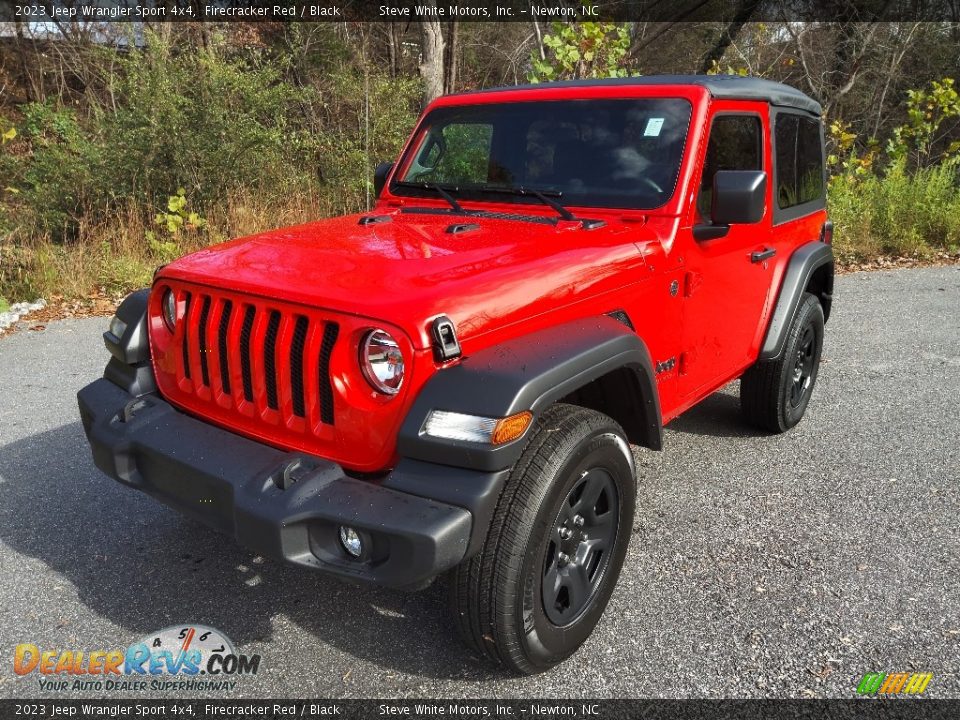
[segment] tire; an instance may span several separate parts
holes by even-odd
[[[580,407],[557,403],[542,414],[526,448],[505,483],[481,551],[452,571],[449,602],[460,634],[470,648],[519,674],[534,674],[548,669],[568,658],[585,642],[601,617],[619,576],[631,535],[636,495],[636,481],[632,455],[622,430],[609,416]]]
[[[824,328],[824,317],[821,305],[814,295],[805,293],[789,329],[784,350],[777,360],[756,362],[741,378],[740,401],[743,415],[750,424],[773,433],[781,433],[795,426],[803,417],[816,383],[822,351]]]

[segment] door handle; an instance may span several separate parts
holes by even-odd
[[[759,263],[776,255],[776,249],[768,247],[762,250],[753,252],[750,257],[751,263]]]

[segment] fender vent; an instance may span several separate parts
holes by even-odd
[[[635,330],[634,325],[625,311],[621,309],[617,309],[607,313],[608,316],[616,320],[626,326],[631,330]]]

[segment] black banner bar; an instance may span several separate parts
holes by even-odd
[[[922,21],[960,22],[960,3],[956,0],[917,0],[910,2],[883,0],[434,0],[430,2],[423,0],[0,0],[0,22],[56,23],[69,22],[139,23],[148,22],[326,22],[334,21],[399,22],[422,20],[498,22],[606,21],[682,22],[729,21],[749,10],[750,21],[827,21],[841,17],[845,22]]]
[[[238,718],[274,719],[307,718],[341,718],[361,720],[396,718],[419,720],[434,718],[469,720],[540,720],[546,718],[564,718],[568,720],[608,720],[624,718],[643,720],[715,720],[777,720],[781,718],[892,720],[955,720],[960,714],[960,700],[912,698],[843,700],[455,700],[194,700],[0,700],[0,718],[188,718],[192,720]]]

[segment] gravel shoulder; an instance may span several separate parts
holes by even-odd
[[[102,318],[57,321],[0,338],[0,563],[7,577],[0,587],[0,697],[44,697],[35,675],[21,678],[12,673],[12,648],[26,641],[50,648],[90,650],[125,647],[151,631],[189,621],[220,628],[245,652],[263,655],[260,674],[240,680],[233,697],[850,697],[864,672],[925,671],[935,673],[926,695],[960,698],[960,457],[957,400],[960,395],[960,266],[852,274],[838,278],[835,315],[827,326],[824,362],[807,418],[794,431],[779,437],[760,436],[739,423],[735,383],[667,426],[664,452],[635,451],[641,478],[633,540],[618,588],[596,633],[572,660],[545,675],[517,680],[480,663],[461,646],[446,615],[443,583],[416,595],[352,586],[254,557],[225,538],[104,477],[93,466],[77,415],[75,392],[103,371]]]

